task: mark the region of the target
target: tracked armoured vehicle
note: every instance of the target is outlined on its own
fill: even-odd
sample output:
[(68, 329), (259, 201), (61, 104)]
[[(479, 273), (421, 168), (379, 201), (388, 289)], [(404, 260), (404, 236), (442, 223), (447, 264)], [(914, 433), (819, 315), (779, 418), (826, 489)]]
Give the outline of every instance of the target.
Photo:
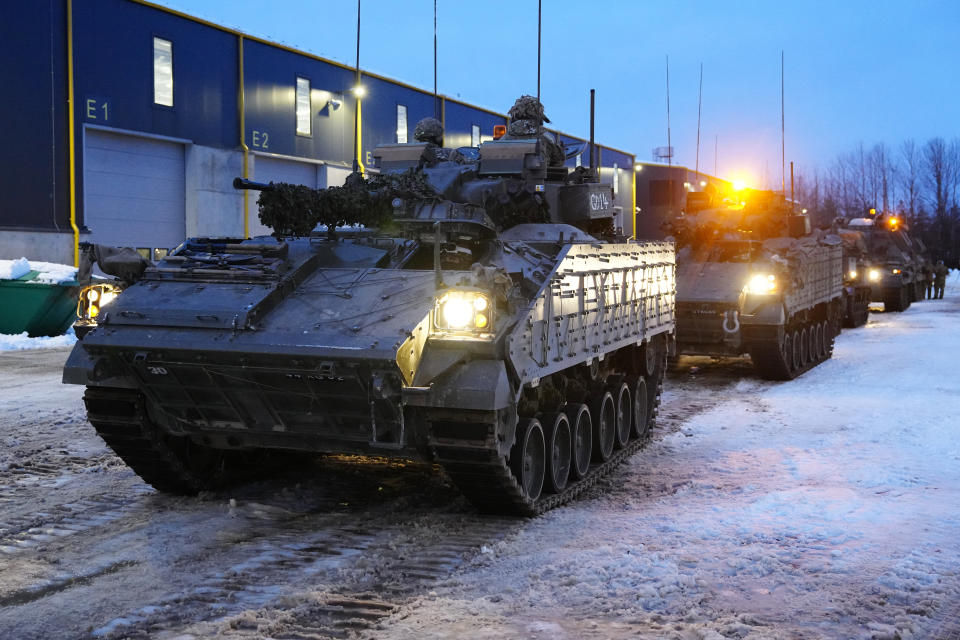
[(840, 237), (829, 234), (811, 234), (808, 218), (781, 196), (772, 192), (748, 190), (738, 194), (737, 204), (719, 203), (699, 194), (688, 200), (687, 212), (669, 225), (677, 243), (677, 353), (716, 356), (739, 356), (749, 354), (759, 375), (768, 379), (789, 380), (830, 357), (843, 313), (842, 253)]
[(868, 321), (872, 287), (870, 283), (871, 269), (869, 265), (866, 241), (863, 233), (853, 229), (841, 228), (836, 231), (843, 243), (843, 265), (844, 269), (843, 282), (843, 326), (847, 328), (855, 328), (863, 325)]
[(906, 310), (912, 302), (923, 299), (925, 287), (923, 269), (922, 246), (910, 237), (901, 217), (888, 213), (880, 213), (874, 216), (850, 219), (845, 228), (863, 233), (867, 248), (867, 275), (871, 290), (870, 301), (883, 302), (885, 311), (897, 312)]
[[(274, 236), (249, 239), (190, 238), (99, 311), (95, 324), (75, 347), (65, 368), (64, 381), (84, 385), (88, 418), (103, 439), (145, 480), (161, 490), (187, 494), (218, 486), (233, 468), (256, 468), (263, 454), (285, 451), (393, 456), (438, 463), (480, 510), (534, 515), (576, 496), (641, 445), (656, 415), (674, 324), (674, 253), (672, 243), (635, 242), (614, 236), (611, 189), (584, 170), (568, 171), (549, 138), (520, 135), (483, 143), (478, 149), (444, 150), (429, 142), (382, 146), (376, 152), (380, 174), (365, 180), (355, 173), (344, 187), (318, 191), (287, 185), (256, 185), (239, 180), (238, 187), (260, 188), (261, 219), (274, 225)], [(306, 237), (291, 237), (291, 230), (311, 229), (319, 222), (323, 231)]]

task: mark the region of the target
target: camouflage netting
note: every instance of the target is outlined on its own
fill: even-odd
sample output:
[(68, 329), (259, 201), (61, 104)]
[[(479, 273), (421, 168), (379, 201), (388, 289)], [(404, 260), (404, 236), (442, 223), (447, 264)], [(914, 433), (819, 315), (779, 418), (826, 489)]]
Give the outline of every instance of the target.
[(360, 225), (368, 227), (380, 227), (389, 222), (392, 215), (392, 202), (394, 198), (437, 199), (437, 195), (427, 182), (422, 172), (412, 170), (399, 174), (382, 174), (366, 179), (357, 173), (350, 174), (344, 186), (317, 190), (303, 186), (284, 183), (272, 183), (272, 189), (262, 191), (258, 202), (260, 222), (274, 230), (273, 236), (279, 238), (291, 236), (307, 236), (319, 225), (324, 225), (331, 231), (337, 227)]

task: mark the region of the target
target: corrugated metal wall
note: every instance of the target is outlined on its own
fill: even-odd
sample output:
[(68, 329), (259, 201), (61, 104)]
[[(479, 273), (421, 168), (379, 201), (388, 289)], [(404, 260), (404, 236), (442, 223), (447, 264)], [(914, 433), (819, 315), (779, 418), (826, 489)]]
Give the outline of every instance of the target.
[[(173, 139), (186, 146), (188, 158), (192, 146), (239, 153), (241, 145), (238, 103), (240, 34), (132, 0), (73, 0), (77, 202), (79, 225), (84, 223), (84, 125), (95, 125), (126, 133)], [(67, 141), (66, 0), (49, 0), (5, 6), (0, 31), (3, 87), (14, 87), (0, 103), (0, 114), (18, 125), (7, 130), (8, 149), (16, 149), (18, 160), (0, 174), (5, 203), (0, 210), (0, 227), (70, 232)], [(243, 50), (246, 143), (252, 151), (328, 162), (341, 166), (352, 164), (355, 98), (348, 92), (354, 83), (353, 69), (245, 36)], [(406, 106), (409, 140), (417, 121), (438, 111), (446, 124), (446, 144), (453, 147), (470, 145), (472, 125), (479, 126), (483, 141), (492, 137), (493, 126), (507, 122), (504, 116), (445, 98), (437, 110), (432, 94), (385, 79), (363, 75), (367, 94), (362, 103), (362, 160), (368, 161), (376, 144), (397, 142), (397, 105)], [(173, 42), (173, 107), (153, 104), (153, 37)], [(309, 80), (311, 89), (311, 135), (296, 134), (295, 88), (297, 76)], [(601, 147), (598, 154), (603, 166), (631, 167), (632, 155)], [(192, 176), (188, 160), (186, 185), (210, 182), (209, 176)], [(221, 207), (236, 207), (238, 201), (221, 196)], [(221, 189), (219, 176), (211, 189)]]

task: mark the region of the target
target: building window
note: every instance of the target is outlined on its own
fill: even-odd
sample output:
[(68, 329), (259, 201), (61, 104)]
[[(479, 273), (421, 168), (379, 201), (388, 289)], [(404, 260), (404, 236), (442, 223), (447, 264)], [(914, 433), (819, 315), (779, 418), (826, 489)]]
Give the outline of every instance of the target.
[(173, 107), (173, 79), (172, 56), (172, 42), (154, 36), (153, 40), (154, 62), (154, 104)]
[(479, 125), (473, 124), (471, 127), (471, 147), (479, 147), (481, 143), (481, 130)]
[(311, 136), (311, 106), (310, 83), (308, 79), (296, 77), (296, 132), (298, 135)]
[(397, 143), (403, 144), (407, 143), (408, 139), (407, 108), (405, 105), (397, 104), (397, 128), (396, 133), (397, 139)]
[(616, 162), (613, 166), (613, 179), (612, 183), (613, 189), (613, 193), (615, 198), (618, 196), (619, 188), (620, 170)]

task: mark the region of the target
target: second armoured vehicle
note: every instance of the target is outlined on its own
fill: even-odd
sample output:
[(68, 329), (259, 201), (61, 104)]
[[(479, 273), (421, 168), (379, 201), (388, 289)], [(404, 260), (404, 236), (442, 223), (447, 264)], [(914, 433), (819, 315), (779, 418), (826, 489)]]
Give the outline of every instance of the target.
[(922, 250), (908, 234), (902, 218), (890, 213), (880, 213), (873, 216), (850, 219), (845, 228), (861, 232), (866, 240), (869, 267), (866, 276), (871, 286), (871, 302), (884, 302), (884, 310), (897, 312), (906, 310), (912, 302), (923, 298), (925, 285), (923, 270)]
[(736, 204), (714, 202), (708, 194), (688, 194), (687, 212), (670, 224), (677, 243), (677, 353), (717, 356), (737, 356), (749, 354), (759, 375), (769, 379), (789, 380), (831, 356), (835, 336), (839, 331), (843, 310), (842, 254), (841, 241), (835, 234), (811, 234), (808, 216), (796, 211), (794, 205), (775, 192), (748, 190), (738, 193)]
[(366, 179), (354, 173), (344, 186), (317, 191), (292, 185), (238, 185), (260, 189), (261, 220), (274, 226), (274, 238), (190, 238), (101, 309), (66, 364), (64, 381), (84, 385), (88, 418), (107, 443), (145, 480), (164, 491), (190, 493), (216, 486), (232, 467), (256, 466), (259, 454), (281, 450), (408, 457), (440, 464), (473, 503), (485, 511), (536, 514), (572, 498), (641, 445), (655, 415), (674, 326), (674, 253), (672, 243), (629, 241), (615, 235), (611, 187), (597, 182), (594, 171), (566, 169), (563, 149), (542, 132), (538, 116), (515, 109), (507, 137), (470, 149), (442, 149), (431, 141), (378, 147), (379, 175)]
[(867, 322), (869, 315), (869, 306), (871, 299), (871, 288), (870, 280), (872, 271), (869, 265), (866, 241), (863, 233), (854, 229), (843, 228), (836, 231), (843, 243), (843, 290), (844, 294), (843, 311), (843, 327), (853, 328), (861, 326)]

